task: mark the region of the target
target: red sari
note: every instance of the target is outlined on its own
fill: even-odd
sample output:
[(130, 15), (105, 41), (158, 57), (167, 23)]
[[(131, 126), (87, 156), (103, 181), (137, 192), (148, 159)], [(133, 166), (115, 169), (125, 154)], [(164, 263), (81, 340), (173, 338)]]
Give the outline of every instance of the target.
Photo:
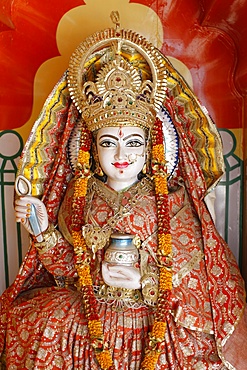
[[(169, 313), (165, 319), (168, 327), (165, 339), (165, 345), (159, 358), (156, 369), (228, 369), (222, 362), (221, 344), (242, 315), (244, 303), (244, 290), (237, 266), (229, 249), (216, 232), (205, 205), (202, 212), (202, 219), (207, 225), (209, 236), (206, 240), (202, 235), (203, 227), (182, 183), (177, 189), (171, 192), (169, 198), (174, 259), (173, 292)], [(33, 245), (31, 249), (19, 277), (22, 282), (22, 292), (3, 313), (6, 326), (6, 365), (8, 369), (99, 369), (88, 335), (87, 324), (84, 313), (81, 293), (76, 291), (72, 285), (68, 287), (59, 287), (54, 285), (54, 276), (58, 282), (60, 276), (76, 279), (76, 273), (73, 263), (73, 249), (67, 240), (61, 235), (56, 246), (43, 254), (38, 255)], [(117, 231), (139, 235), (144, 244), (143, 253), (147, 256), (149, 268), (156, 272), (156, 205), (152, 185), (148, 180), (143, 180), (125, 191), (118, 193), (109, 188), (98, 180), (93, 180), (89, 190), (91, 202), (86, 211), (89, 223), (103, 227), (108, 219), (115, 216), (115, 223), (113, 231)], [(118, 311), (113, 301), (101, 299), (97, 307), (103, 326), (105, 338), (111, 349), (116, 369), (139, 369), (152, 324), (154, 307), (150, 307), (142, 301), (138, 307), (128, 307)], [(65, 198), (60, 208), (59, 219), (60, 230), (69, 240), (70, 210), (73, 180), (68, 187)], [(102, 284), (100, 265), (105, 251), (99, 250), (92, 266), (95, 287)], [(4, 306), (13, 293), (13, 286), (1, 297)], [(117, 215), (121, 205), (128, 208), (128, 212)], [(137, 201), (133, 203), (135, 196)]]
[[(233, 255), (216, 230), (203, 200), (207, 190), (221, 175), (216, 166), (216, 175), (208, 182), (207, 177), (212, 175), (211, 163), (217, 154), (213, 128), (211, 140), (203, 141), (208, 128), (201, 114), (196, 122), (196, 108), (190, 118), (184, 117), (188, 107), (197, 104), (194, 98), (186, 109), (180, 106), (182, 100), (174, 101), (174, 97), (181, 92), (176, 85), (171, 97), (167, 96), (165, 104), (173, 119), (179, 138), (179, 170), (170, 183), (169, 199), (173, 253), (173, 288), (167, 316), (163, 319), (168, 323), (164, 344), (156, 369), (239, 369), (245, 369), (247, 361), (247, 334), (244, 322), (245, 294), (244, 283)], [(32, 243), (15, 281), (0, 298), (0, 356), (5, 353), (7, 369), (99, 369), (89, 339), (81, 293), (75, 290), (73, 282), (77, 277), (74, 262), (74, 251), (70, 241), (70, 211), (73, 186), (71, 169), (67, 151), (68, 143), (74, 128), (80, 119), (78, 111), (70, 100), (65, 75), (49, 97), (26, 145), (20, 168), (25, 176), (33, 182), (47, 208), (50, 223), (57, 225), (60, 232), (56, 245), (44, 253), (39, 253)], [(113, 230), (139, 235), (142, 241), (143, 266), (156, 276), (158, 270), (155, 253), (157, 245), (156, 228), (156, 206), (152, 183), (144, 180), (119, 194), (99, 182), (89, 187), (88, 201), (85, 216), (89, 224), (103, 226), (118, 212), (120, 205), (127, 206), (127, 212), (121, 212), (113, 223)], [(97, 307), (103, 326), (105, 338), (108, 342), (117, 369), (139, 369), (152, 324), (155, 307), (149, 306), (145, 300), (136, 305), (117, 310), (112, 302), (104, 298), (97, 301)], [(102, 283), (100, 264), (103, 258), (104, 250), (99, 250), (91, 267), (95, 286), (99, 287)], [(200, 164), (195, 150), (200, 144), (207, 155)], [(30, 163), (37, 158), (42, 158), (42, 162)], [(235, 345), (239, 339), (241, 344), (241, 350)], [(38, 174), (37, 178), (32, 178), (33, 173)], [(132, 202), (136, 195), (137, 204)], [(42, 133), (42, 146), (39, 141)], [(52, 111), (48, 116), (47, 110)]]

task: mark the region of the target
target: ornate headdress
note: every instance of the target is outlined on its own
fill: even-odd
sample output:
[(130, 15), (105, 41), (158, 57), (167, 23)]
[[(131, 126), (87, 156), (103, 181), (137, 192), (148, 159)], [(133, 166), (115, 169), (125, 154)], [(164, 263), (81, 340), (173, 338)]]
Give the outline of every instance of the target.
[(142, 37), (131, 31), (121, 30), (117, 28), (94, 33), (76, 49), (71, 58), (68, 75), (68, 84), (71, 97), (90, 131), (94, 131), (102, 127), (108, 126), (133, 125), (148, 129), (152, 127), (157, 114), (164, 100), (166, 88), (166, 70), (165, 65), (158, 51)]
[(94, 131), (102, 127), (109, 126), (117, 126), (125, 124), (139, 126), (145, 128), (151, 128), (155, 119), (156, 113), (153, 106), (153, 85), (151, 81), (146, 81), (142, 82), (141, 78), (135, 68), (131, 66), (123, 59), (118, 58), (101, 69), (97, 76), (96, 83), (91, 82), (86, 82), (83, 86), (82, 92), (85, 97), (85, 101), (81, 110), (82, 116), (89, 130)]

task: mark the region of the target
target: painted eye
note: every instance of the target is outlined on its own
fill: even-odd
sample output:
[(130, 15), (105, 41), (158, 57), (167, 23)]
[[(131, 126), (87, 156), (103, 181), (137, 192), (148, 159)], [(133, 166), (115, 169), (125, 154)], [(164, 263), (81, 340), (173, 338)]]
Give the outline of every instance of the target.
[(131, 140), (126, 143), (126, 146), (129, 147), (139, 147), (144, 145), (145, 144), (141, 141), (134, 139), (136, 140)]
[(112, 147), (116, 147), (116, 143), (113, 142), (109, 140), (105, 140), (101, 142), (98, 144), (102, 147), (107, 147), (105, 148)]

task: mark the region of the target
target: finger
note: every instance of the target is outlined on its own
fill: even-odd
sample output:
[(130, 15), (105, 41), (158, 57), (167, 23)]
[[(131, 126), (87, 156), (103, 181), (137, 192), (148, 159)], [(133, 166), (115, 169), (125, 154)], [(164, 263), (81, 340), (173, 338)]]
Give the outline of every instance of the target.
[(31, 210), (31, 209), (30, 205), (29, 208), (26, 204), (25, 206), (16, 206), (15, 209), (16, 212), (21, 212), (26, 213), (28, 209)]
[(119, 265), (109, 265), (108, 269), (109, 269), (110, 272), (117, 272), (121, 271), (121, 266)]
[(24, 201), (18, 204), (16, 202), (15, 209), (16, 210), (24, 211), (29, 210), (29, 213), (31, 213), (31, 209), (32, 205), (30, 202)]
[(15, 204), (17, 206), (26, 206), (31, 207), (32, 203), (35, 207), (42, 207), (43, 205), (43, 203), (38, 199), (34, 197), (30, 196), (25, 196), (27, 197), (21, 197), (16, 199)]
[(30, 215), (31, 213), (31, 207), (16, 207), (15, 210), (15, 214)]
[(17, 199), (15, 202), (15, 207), (26, 207), (27, 204), (31, 205), (29, 204), (31, 204), (30, 201), (21, 199)]
[(39, 199), (34, 197), (29, 196), (31, 197), (25, 197), (27, 200), (27, 202), (31, 203), (36, 207), (40, 207), (44, 206), (43, 202)]
[(15, 217), (18, 218), (26, 218), (26, 214), (28, 214), (24, 211), (25, 212), (21, 211), (15, 211)]
[(111, 278), (115, 278), (122, 279), (124, 278), (126, 280), (130, 280), (130, 279), (127, 275), (120, 271), (116, 271), (118, 272), (110, 272), (109, 275)]
[(107, 263), (103, 261), (102, 266), (102, 272), (108, 272), (109, 271), (108, 264)]
[(22, 197), (16, 198), (16, 200), (14, 201), (18, 202), (23, 203), (21, 202), (27, 203), (36, 198), (29, 196), (24, 196), (26, 197)]
[(28, 221), (27, 222), (27, 218), (16, 218), (16, 222), (22, 223), (23, 225), (27, 225)]

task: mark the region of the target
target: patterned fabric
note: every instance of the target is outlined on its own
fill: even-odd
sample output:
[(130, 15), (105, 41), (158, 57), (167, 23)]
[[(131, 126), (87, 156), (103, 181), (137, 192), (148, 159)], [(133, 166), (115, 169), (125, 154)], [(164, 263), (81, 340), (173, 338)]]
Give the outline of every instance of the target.
[[(13, 356), (7, 350), (7, 368), (12, 370), (21, 368), (32, 369), (99, 369), (89, 342), (86, 321), (84, 317), (80, 293), (65, 289), (52, 287), (25, 293), (17, 300), (10, 314), (7, 342), (17, 355)], [(102, 304), (98, 307), (103, 325), (105, 335), (110, 344), (117, 369), (139, 369), (145, 343), (147, 339), (147, 333), (152, 323), (152, 316), (149, 308), (132, 309), (116, 313), (110, 305)], [(167, 319), (169, 328), (166, 337), (166, 348), (161, 356), (157, 369), (225, 369), (217, 355), (214, 341), (212, 335), (200, 332), (191, 331), (176, 324), (171, 316)]]
[[(219, 137), (213, 124), (208, 122), (193, 94), (173, 68), (169, 65), (168, 95), (164, 104), (171, 116), (179, 136), (179, 168), (170, 183), (170, 198), (171, 227), (174, 261), (173, 288), (169, 313), (166, 318), (167, 328), (164, 346), (157, 365), (157, 369), (227, 369), (235, 369), (223, 356), (222, 346), (231, 343), (232, 334), (239, 329), (245, 305), (245, 289), (237, 265), (228, 247), (216, 231), (203, 199), (209, 188), (217, 182), (222, 172), (222, 158), (219, 154)], [(5, 352), (7, 369), (99, 369), (89, 341), (81, 294), (74, 287), (77, 276), (74, 264), (74, 255), (70, 234), (70, 212), (73, 183), (68, 148), (71, 136), (80, 118), (76, 109), (69, 99), (65, 74), (48, 99), (26, 145), (18, 171), (33, 182), (36, 196), (42, 197), (47, 209), (50, 222), (59, 227), (61, 233), (57, 245), (45, 253), (39, 256), (34, 244), (31, 245), (15, 281), (0, 298), (0, 356)], [(152, 185), (145, 180), (118, 194), (99, 182), (91, 180), (85, 216), (89, 224), (104, 227), (112, 220), (111, 229), (139, 235), (143, 242), (141, 253), (143, 272), (156, 274), (158, 270), (155, 253), (157, 245), (156, 228), (156, 206)], [(139, 369), (145, 343), (153, 321), (153, 309), (144, 303), (138, 308), (130, 307), (123, 311), (117, 311), (112, 303), (98, 302), (98, 309), (117, 369)], [(100, 249), (92, 267), (95, 286), (102, 284), (100, 265), (104, 251)], [(243, 357), (239, 369), (244, 369), (247, 359)]]
[[(227, 306), (238, 319), (242, 309), (237, 310), (238, 304), (236, 285), (241, 282), (236, 263), (231, 261), (231, 272), (238, 274), (228, 279), (229, 272), (226, 260), (227, 246), (223, 245), (224, 250), (218, 254), (221, 260), (215, 255), (211, 271), (205, 262), (205, 247), (203, 243), (201, 224), (185, 190), (181, 184), (176, 191), (171, 192), (169, 197), (174, 255), (174, 288), (169, 314), (166, 319), (168, 327), (165, 344), (157, 365), (157, 369), (227, 369), (220, 358), (216, 342), (216, 334), (221, 335), (230, 328), (225, 325), (220, 326), (224, 315), (225, 300), (232, 296), (236, 304), (232, 307)], [(72, 288), (61, 288), (49, 285), (54, 284), (53, 276), (77, 277), (73, 264), (73, 250), (69, 243), (61, 236), (58, 245), (38, 257), (33, 246), (19, 277), (19, 288), (23, 291), (6, 310), (2, 312), (1, 322), (6, 325), (6, 361), (8, 369), (99, 369), (90, 345), (81, 294)], [(144, 243), (144, 252), (148, 253), (148, 262), (155, 271), (156, 227), (156, 205), (152, 187), (144, 181), (119, 194), (98, 181), (92, 181), (89, 193), (91, 203), (87, 210), (88, 222), (103, 227), (109, 218), (117, 214), (117, 221), (113, 230), (138, 234)], [(121, 311), (116, 310), (115, 305), (101, 302), (98, 307), (106, 338), (109, 343), (117, 369), (139, 369), (144, 349), (153, 320), (153, 308), (143, 305), (138, 309), (131, 308)], [(221, 275), (216, 267), (219, 263), (221, 267), (222, 276), (226, 275), (226, 288), (223, 297), (215, 296), (213, 301), (210, 295), (208, 271), (215, 290), (219, 283)], [(68, 222), (71, 193), (70, 185), (60, 210), (60, 220), (63, 216)], [(212, 251), (219, 238), (205, 209), (204, 218), (211, 232), (210, 244)], [(2, 297), (3, 306), (12, 300), (13, 286)], [(102, 279), (99, 265), (95, 264), (95, 284), (101, 284)], [(128, 212), (119, 216), (120, 207), (129, 203)], [(103, 256), (103, 250), (97, 252), (99, 264)], [(132, 203), (134, 194), (138, 195), (137, 202)], [(145, 245), (145, 241), (152, 233), (154, 235)]]
[[(189, 203), (184, 188), (180, 188), (170, 195), (170, 209), (172, 217), (172, 230), (175, 260), (173, 301), (169, 316), (167, 318), (168, 330), (166, 336), (166, 345), (160, 357), (157, 369), (225, 369), (217, 353), (213, 327), (212, 308), (209, 295), (207, 277), (204, 258), (200, 223)], [(20, 294), (6, 314), (7, 333), (6, 342), (6, 360), (8, 369), (24, 368), (29, 369), (99, 369), (89, 342), (86, 320), (83, 311), (83, 304), (80, 293), (70, 288), (61, 288), (52, 286), (32, 289)], [(114, 305), (99, 303), (98, 308), (103, 325), (105, 335), (110, 344), (117, 369), (139, 369), (148, 332), (152, 325), (153, 309), (146, 306), (136, 309), (131, 308), (119, 312), (114, 309)], [(147, 193), (143, 192), (139, 203), (118, 220), (115, 230), (138, 234), (143, 241), (154, 232), (156, 227), (155, 199), (152, 189)], [(41, 266), (45, 266), (51, 275), (75, 276), (69, 244), (61, 239), (58, 246), (38, 257)], [(105, 186), (105, 193), (98, 195), (96, 184), (90, 210), (90, 220), (103, 226), (106, 220), (118, 211), (101, 198), (108, 195), (115, 206), (114, 198), (119, 201), (119, 194)], [(149, 263), (155, 265), (154, 255), (156, 246), (155, 236), (145, 248), (149, 255)], [(128, 200), (135, 189), (129, 189), (121, 194), (119, 206)], [(64, 215), (70, 203), (66, 196), (61, 208)], [(100, 270), (98, 268), (95, 283), (102, 281)], [(99, 260), (102, 260), (102, 251), (99, 251)], [(70, 198), (71, 191), (68, 187), (68, 198)], [(194, 239), (189, 235), (195, 235)]]

